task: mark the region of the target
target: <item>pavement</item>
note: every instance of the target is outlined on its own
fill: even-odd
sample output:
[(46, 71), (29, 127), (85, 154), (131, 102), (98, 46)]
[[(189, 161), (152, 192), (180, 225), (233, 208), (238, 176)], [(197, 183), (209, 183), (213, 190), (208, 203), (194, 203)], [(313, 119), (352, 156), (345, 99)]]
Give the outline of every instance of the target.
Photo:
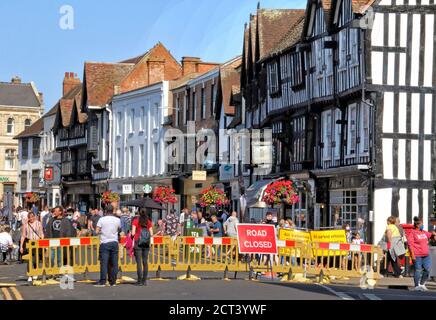
[[(89, 274), (89, 282), (80, 282), (84, 279), (81, 275), (77, 275), (72, 287), (63, 290), (58, 282), (51, 285), (35, 286), (29, 285), (25, 272), (25, 265), (11, 265), (7, 266), (0, 266), (0, 300), (142, 300), (168, 300), (172, 301), (211, 300), (229, 301), (234, 300), (272, 301), (285, 300), (427, 300), (436, 300), (436, 282), (429, 282), (428, 287), (435, 290), (428, 292), (414, 292), (407, 289), (413, 286), (413, 280), (409, 278), (400, 279), (384, 278), (379, 281), (375, 289), (362, 289), (359, 285), (359, 279), (336, 279), (331, 283), (327, 284), (284, 282), (267, 278), (260, 278), (256, 281), (248, 281), (248, 274), (242, 273), (237, 274), (235, 279), (233, 273), (229, 275), (231, 280), (222, 280), (222, 272), (210, 273), (195, 272), (194, 274), (202, 279), (198, 281), (174, 280), (182, 273), (172, 272), (166, 272), (162, 274), (167, 280), (150, 280), (147, 287), (138, 287), (129, 282), (135, 279), (135, 274), (123, 274), (125, 282), (115, 287), (96, 288), (92, 283), (98, 279), (98, 274)], [(150, 273), (151, 278), (156, 275), (154, 273)]]

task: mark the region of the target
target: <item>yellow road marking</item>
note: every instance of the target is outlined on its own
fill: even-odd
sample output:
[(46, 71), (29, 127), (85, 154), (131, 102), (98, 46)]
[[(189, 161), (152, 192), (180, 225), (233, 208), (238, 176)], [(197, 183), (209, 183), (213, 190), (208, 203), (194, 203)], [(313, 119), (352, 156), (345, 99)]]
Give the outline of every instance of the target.
[(16, 300), (24, 300), (22, 296), (18, 290), (14, 287), (11, 287), (10, 289), (15, 296)]
[(2, 293), (3, 291), (3, 295), (4, 295), (6, 300), (13, 300), (11, 295), (7, 289), (8, 288), (1, 288)]

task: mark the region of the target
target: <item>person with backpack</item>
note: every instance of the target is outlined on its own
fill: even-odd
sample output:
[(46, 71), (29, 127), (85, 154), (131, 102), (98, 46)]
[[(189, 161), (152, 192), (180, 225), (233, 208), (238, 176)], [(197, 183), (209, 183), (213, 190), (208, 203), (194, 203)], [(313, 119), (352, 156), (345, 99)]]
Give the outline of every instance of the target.
[(153, 235), (153, 225), (147, 214), (145, 209), (141, 209), (139, 216), (134, 219), (132, 223), (132, 227), (131, 234), (134, 240), (134, 253), (137, 265), (137, 272), (138, 280), (136, 285), (141, 286), (146, 286), (148, 282), (146, 282), (148, 274), (148, 257), (150, 249), (151, 238)]
[(429, 239), (435, 236), (435, 232), (431, 233), (424, 231), (423, 221), (418, 217), (414, 217), (414, 229), (410, 234), (408, 244), (411, 258), (415, 267), (414, 280), (415, 288), (412, 290), (417, 291), (429, 291), (425, 284), (428, 279), (431, 269), (432, 262), (431, 261), (431, 257), (429, 253)]

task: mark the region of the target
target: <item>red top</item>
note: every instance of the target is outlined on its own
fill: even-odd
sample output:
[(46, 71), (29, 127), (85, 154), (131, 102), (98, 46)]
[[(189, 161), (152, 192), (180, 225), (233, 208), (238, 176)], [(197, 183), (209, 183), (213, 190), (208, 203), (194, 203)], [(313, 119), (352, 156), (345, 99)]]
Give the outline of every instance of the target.
[(410, 234), (409, 238), (408, 239), (408, 243), (410, 250), (414, 253), (415, 257), (424, 257), (429, 255), (429, 249), (428, 240), (431, 238), (432, 234), (425, 231), (415, 230), (413, 230)]
[[(138, 241), (142, 228), (141, 227), (139, 224), (139, 218), (135, 218), (132, 223), (132, 227), (135, 226), (136, 228), (136, 230), (134, 238), (135, 241)], [(147, 228), (149, 229), (153, 227), (153, 225), (150, 219), (149, 219), (147, 224)]]

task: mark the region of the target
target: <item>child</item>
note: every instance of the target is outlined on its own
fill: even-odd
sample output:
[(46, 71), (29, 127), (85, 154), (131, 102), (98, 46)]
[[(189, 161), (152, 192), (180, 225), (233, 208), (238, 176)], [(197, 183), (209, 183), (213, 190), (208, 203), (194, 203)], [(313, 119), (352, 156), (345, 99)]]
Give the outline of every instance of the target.
[[(360, 267), (362, 259), (362, 254), (360, 253), (354, 253), (354, 266), (356, 270), (360, 270)], [(360, 232), (354, 232), (353, 235), (352, 244), (356, 245), (360, 245), (365, 243), (364, 242), (359, 233)]]

